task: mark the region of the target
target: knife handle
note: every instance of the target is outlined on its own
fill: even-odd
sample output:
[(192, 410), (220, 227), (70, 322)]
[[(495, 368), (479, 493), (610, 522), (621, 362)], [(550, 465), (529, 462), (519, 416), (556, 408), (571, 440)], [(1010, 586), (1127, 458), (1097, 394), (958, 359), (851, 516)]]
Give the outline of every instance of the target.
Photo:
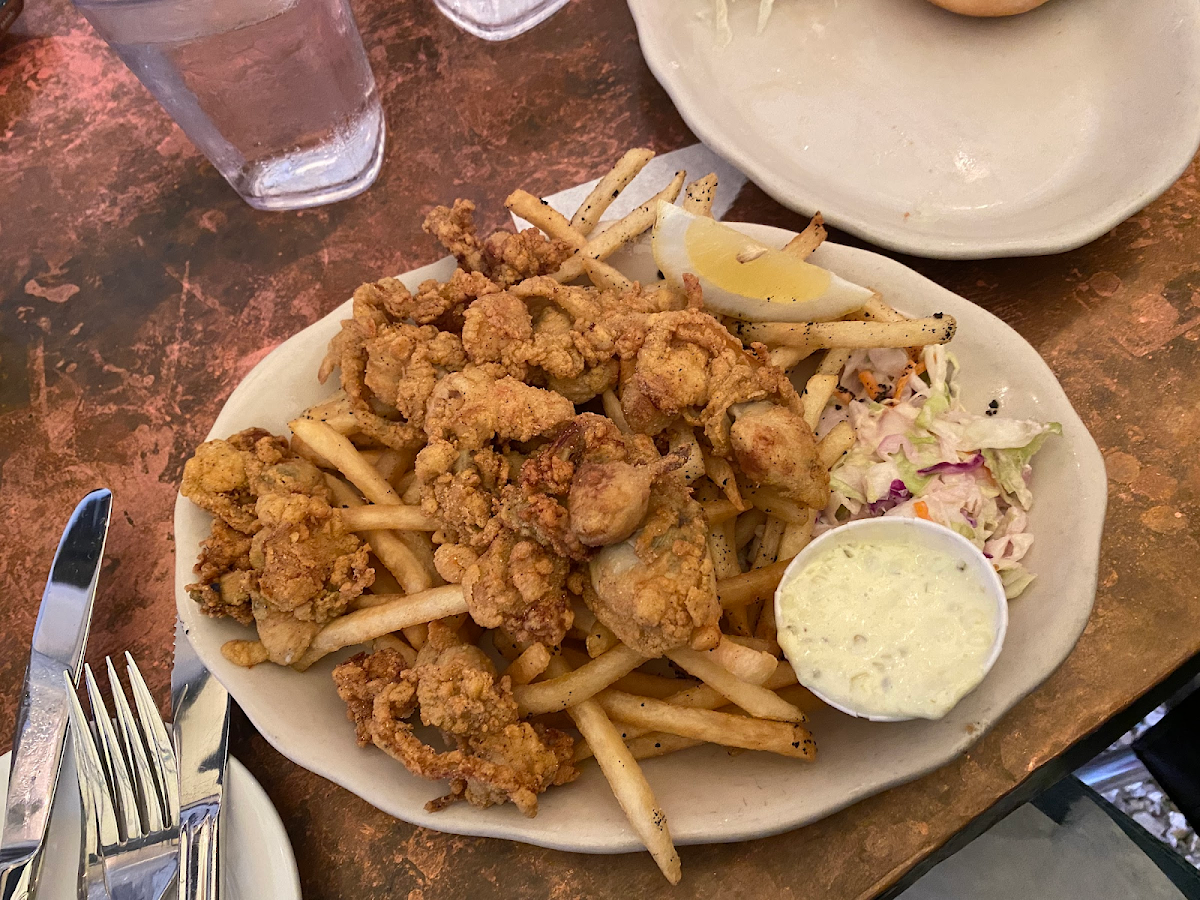
[(180, 843), (180, 879), (179, 900), (220, 900), (222, 891), (219, 819), (219, 807), (210, 806), (208, 810), (190, 818), (185, 816)]

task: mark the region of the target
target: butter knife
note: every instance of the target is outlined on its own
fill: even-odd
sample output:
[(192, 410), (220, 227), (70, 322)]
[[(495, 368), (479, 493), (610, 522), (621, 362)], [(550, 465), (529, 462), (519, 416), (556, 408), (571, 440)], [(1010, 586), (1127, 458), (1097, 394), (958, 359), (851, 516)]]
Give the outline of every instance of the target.
[(174, 713), (174, 740), (179, 772), (180, 836), (179, 900), (219, 900), (222, 888), (222, 867), (220, 847), (220, 827), (228, 749), (229, 721), (229, 694), (200, 661), (181, 622), (176, 622), (175, 663), (172, 672), (172, 702)]
[(110, 518), (112, 493), (102, 488), (87, 495), (75, 510), (58, 545), (35, 625), (31, 651), (16, 721), (6, 807), (0, 841), (0, 900), (23, 900), (35, 893), (41, 860), (41, 854), (58, 779), (67, 728), (69, 699), (63, 679), (64, 670), (77, 682), (89, 631), (93, 604)]

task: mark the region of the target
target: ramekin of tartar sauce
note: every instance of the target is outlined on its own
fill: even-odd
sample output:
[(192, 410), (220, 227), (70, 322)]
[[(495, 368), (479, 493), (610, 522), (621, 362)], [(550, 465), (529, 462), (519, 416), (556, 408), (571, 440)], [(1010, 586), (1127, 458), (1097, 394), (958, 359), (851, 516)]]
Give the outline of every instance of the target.
[(1008, 624), (1008, 609), (1003, 586), (988, 559), (968, 539), (940, 525), (920, 519), (885, 517), (848, 523), (822, 534), (797, 555), (784, 573), (775, 595), (778, 641), (802, 684), (835, 709), (875, 721), (941, 718), (982, 681), (999, 656)]

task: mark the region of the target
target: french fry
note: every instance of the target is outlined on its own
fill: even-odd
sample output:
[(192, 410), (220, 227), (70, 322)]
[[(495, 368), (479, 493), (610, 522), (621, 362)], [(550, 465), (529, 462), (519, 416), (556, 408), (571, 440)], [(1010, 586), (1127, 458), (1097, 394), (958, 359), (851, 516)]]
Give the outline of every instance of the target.
[(428, 640), (428, 623), (417, 623), (400, 629), (406, 640), (418, 651), (422, 649)]
[(573, 281), (584, 273), (583, 258), (588, 257), (602, 260), (652, 227), (657, 214), (657, 206), (659, 202), (673, 203), (678, 196), (687, 173), (678, 171), (668, 186), (627, 215), (590, 239), (587, 245), (565, 261), (560, 269), (551, 276), (561, 283)]
[(755, 508), (737, 516), (735, 523), (735, 543), (739, 550), (752, 541), (756, 534), (765, 528), (767, 517), (762, 510)]
[(805, 228), (784, 246), (785, 251), (802, 259), (806, 259), (827, 239), (827, 233), (821, 213), (819, 211), (814, 214), (809, 223)]
[(816, 510), (809, 510), (803, 522), (787, 524), (780, 542), (779, 558), (789, 560), (801, 551), (811, 540), (816, 517)]
[(727, 499), (720, 500), (706, 500), (700, 502), (710, 527), (718, 525), (724, 522), (737, 517), (741, 511), (733, 502)]
[(838, 385), (839, 377), (835, 374), (825, 374), (819, 372), (810, 377), (801, 395), (804, 420), (811, 430), (815, 431), (822, 413)]
[(839, 459), (853, 447), (856, 438), (853, 426), (847, 421), (841, 421), (828, 432), (817, 444), (816, 453), (819, 461), (827, 469), (832, 469)]
[(818, 366), (817, 373), (839, 376), (849, 361), (851, 351), (847, 349), (829, 349), (824, 355)]
[(702, 745), (706, 741), (660, 732), (649, 732), (643, 735), (633, 738), (627, 742), (627, 747), (635, 760), (641, 760), (661, 757), (682, 750)]
[(503, 659), (511, 663), (518, 658), (523, 650), (516, 640), (503, 628), (498, 628), (490, 632), (493, 646)]
[(377, 453), (377, 459), (371, 460), (367, 455), (366, 451), (360, 451), (374, 466), (379, 473), (394, 489), (400, 478), (412, 469), (416, 453), (412, 451), (401, 451), (390, 448), (385, 448)]
[(712, 207), (718, 185), (718, 177), (715, 173), (711, 173), (687, 185), (684, 199), (681, 204), (683, 209), (693, 214), (712, 218)]
[(603, 392), (602, 397), (602, 403), (606, 414), (614, 423), (622, 433), (627, 434), (631, 433), (631, 429), (626, 419), (619, 400), (612, 389)]
[(807, 721), (803, 712), (780, 698), (770, 690), (760, 685), (742, 681), (705, 653), (688, 649), (678, 649), (667, 653), (667, 657), (690, 674), (700, 679), (728, 700), (755, 717), (781, 721), (801, 723)]
[(662, 699), (676, 693), (681, 689), (680, 685), (689, 685), (689, 681), (677, 678), (670, 678), (649, 674), (635, 670), (613, 683), (613, 687), (628, 692)]
[(606, 175), (602, 177), (581, 204), (570, 221), (571, 226), (585, 236), (590, 234), (600, 220), (603, 214), (624, 189), (655, 155), (653, 151), (643, 148), (634, 148), (627, 151)]
[[(797, 724), (750, 718), (714, 711), (681, 707), (662, 701), (609, 689), (596, 696), (596, 701), (608, 716), (630, 724), (730, 747), (766, 751), (793, 758), (811, 760), (815, 758), (816, 745), (808, 731)], [(598, 750), (589, 737), (594, 753)]]
[[(569, 708), (568, 712), (591, 749), (623, 812), (670, 883), (677, 884), (681, 877), (681, 864), (671, 838), (665, 814), (659, 806), (640, 768), (625, 745), (617, 729), (597, 702), (589, 699)], [(560, 656), (551, 660), (548, 673), (556, 679), (569, 677), (569, 667)]]
[[(436, 573), (429, 570), (422, 559), (395, 532), (383, 530), (369, 530), (362, 533), (373, 553), (395, 578), (406, 593), (418, 593), (434, 586)], [(363, 502), (345, 482), (327, 473), (325, 481), (333, 494), (336, 502), (343, 506), (342, 512), (364, 507)]]
[(808, 509), (790, 498), (784, 496), (775, 489), (767, 487), (753, 487), (743, 489), (746, 498), (751, 504), (772, 516), (782, 520), (786, 523), (802, 523), (808, 515)]
[(791, 369), (809, 356), (812, 352), (805, 349), (783, 346), (771, 348), (768, 355), (771, 364), (786, 371)]
[(622, 293), (633, 289), (633, 282), (612, 266), (601, 260), (585, 256), (583, 263), (584, 272), (596, 287), (602, 290), (610, 290)]
[(544, 644), (538, 642), (532, 644), (509, 664), (504, 674), (510, 678), (513, 685), (524, 685), (528, 684), (545, 671), (549, 665), (552, 655), (550, 651)]
[(821, 349), (840, 348), (905, 348), (947, 343), (954, 337), (956, 326), (953, 316), (940, 314), (933, 317), (900, 321), (841, 321), (797, 324), (781, 323), (739, 323), (736, 330), (744, 341), (759, 341), (772, 345), (782, 345), (804, 351), (806, 355)]
[(646, 657), (620, 643), (603, 655), (563, 676), (514, 688), (514, 694), (521, 716), (542, 714), (568, 708), (593, 696), (643, 663)]
[(467, 606), (461, 585), (447, 585), (422, 592), (395, 598), (389, 603), (357, 610), (332, 620), (318, 633), (307, 651), (293, 667), (302, 672), (327, 654), (349, 646), (365, 643), (386, 634), (414, 625), (467, 612)]
[[(707, 684), (702, 683), (683, 690), (677, 690), (665, 695), (626, 687), (621, 680), (612, 685), (615, 689), (642, 696), (651, 696), (675, 705), (699, 709), (716, 709), (728, 706), (730, 701), (722, 694)], [(781, 661), (762, 686), (774, 692), (797, 683), (795, 673), (789, 662)], [(627, 742), (653, 731), (653, 729), (623, 724), (621, 730), (624, 738)], [(576, 748), (575, 759), (581, 760), (591, 756), (590, 748), (583, 744)], [(796, 705), (795, 699), (789, 695), (786, 699)], [(800, 706), (802, 712), (814, 707)]]
[(899, 322), (908, 321), (908, 318), (883, 302), (881, 297), (875, 294), (864, 306), (861, 313), (865, 319), (887, 322)]
[(725, 634), (721, 639), (730, 641), (743, 647), (762, 652), (766, 652), (774, 657), (775, 653), (768, 641), (751, 636), (741, 636)]
[(440, 527), (437, 522), (418, 507), (405, 505), (372, 505), (346, 508), (342, 512), (342, 519), (348, 530), (354, 531), (385, 530), (423, 531), (435, 531)]
[(781, 519), (773, 516), (767, 516), (764, 526), (761, 540), (754, 558), (751, 563), (751, 568), (761, 568), (774, 562), (778, 555), (782, 537), (787, 524)]
[(778, 653), (777, 630), (774, 601), (763, 601), (759, 617), (755, 627), (755, 636), (767, 642), (769, 652)]
[(778, 661), (773, 654), (745, 646), (723, 634), (721, 640), (715, 648), (701, 652), (710, 659), (730, 672), (740, 680), (756, 685), (764, 683), (776, 669)]
[(719, 580), (717, 584), (718, 597), (723, 608), (747, 604), (757, 600), (767, 600), (772, 598), (775, 590), (787, 566), (790, 562), (790, 557), (785, 557), (774, 563), (759, 569), (755, 569), (731, 578)]
[(587, 242), (586, 236), (575, 229), (568, 219), (544, 201), (526, 191), (519, 189), (510, 194), (505, 202), (506, 208), (516, 215), (526, 220), (552, 238), (562, 241), (574, 250), (580, 250)]
[(595, 757), (621, 808), (669, 882), (676, 885), (681, 879), (681, 862), (670, 836), (667, 820), (633, 755), (622, 740), (616, 727), (596, 701), (588, 700), (568, 710)]
[(589, 657), (597, 658), (621, 642), (608, 627), (597, 621), (589, 631), (585, 639), (585, 644)]
[(704, 451), (703, 456), (705, 471), (709, 479), (723, 491), (728, 499), (740, 510), (749, 509), (748, 505), (742, 496), (733, 467), (727, 460)]
[(338, 433), (323, 422), (300, 418), (289, 423), (289, 427), (310, 447), (335, 466), (371, 503), (400, 505), (400, 499), (392, 487), (374, 467), (362, 457), (359, 451), (345, 436)]
[(720, 525), (710, 529), (708, 540), (709, 550), (713, 560), (715, 574), (718, 579), (732, 577), (742, 573), (737, 560), (736, 548), (729, 532), (734, 520), (728, 520)]

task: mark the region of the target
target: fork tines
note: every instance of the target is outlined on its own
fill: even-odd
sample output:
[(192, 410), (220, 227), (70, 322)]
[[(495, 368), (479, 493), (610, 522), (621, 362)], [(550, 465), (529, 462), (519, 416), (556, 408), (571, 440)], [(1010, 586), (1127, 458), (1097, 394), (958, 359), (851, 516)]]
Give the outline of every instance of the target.
[(144, 840), (158, 840), (166, 832), (178, 828), (179, 817), (176, 763), (167, 730), (142, 676), (130, 654), (125, 654), (127, 670), (136, 716), (125, 695), (110, 657), (105, 660), (115, 713), (115, 719), (107, 709), (90, 666), (85, 666), (84, 680), (94, 720), (89, 724), (71, 685), (71, 727), (85, 815), (91, 814), (101, 850)]

